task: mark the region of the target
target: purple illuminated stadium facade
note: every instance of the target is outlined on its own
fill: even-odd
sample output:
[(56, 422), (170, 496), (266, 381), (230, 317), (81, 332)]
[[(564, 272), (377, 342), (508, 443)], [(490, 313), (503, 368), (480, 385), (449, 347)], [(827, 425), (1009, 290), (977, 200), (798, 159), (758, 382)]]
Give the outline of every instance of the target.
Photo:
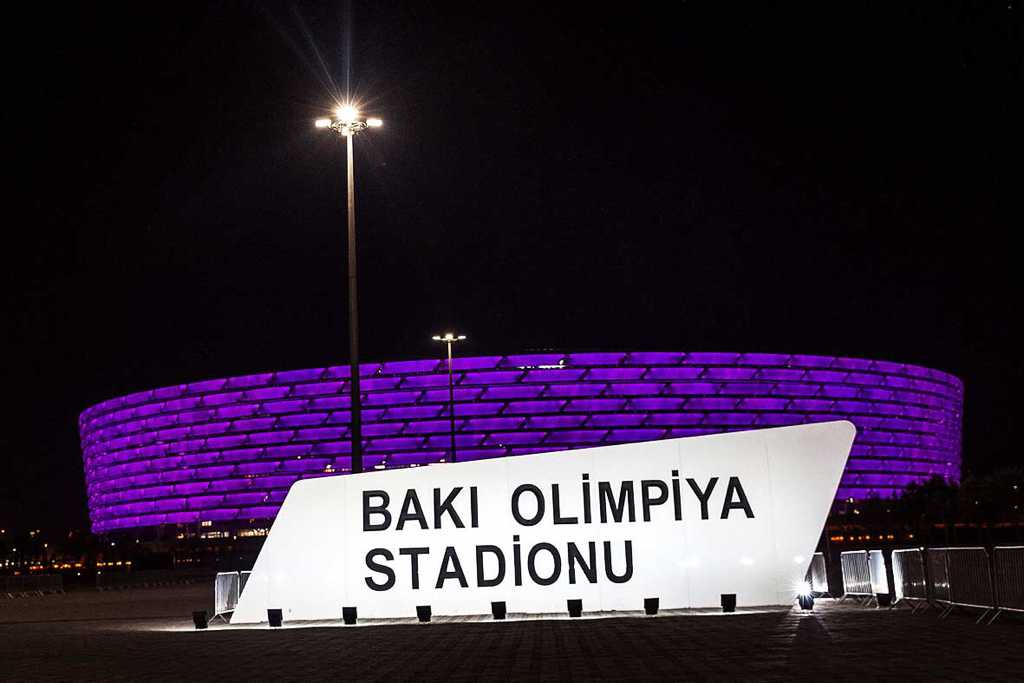
[[(937, 475), (959, 479), (963, 390), (958, 378), (933, 369), (890, 362), (819, 356), (751, 353), (630, 352), (461, 357), (455, 361), (457, 455), (460, 461), (849, 418), (859, 429), (838, 493), (838, 499), (893, 495), (909, 483)], [(291, 484), (301, 478), (329, 476), (350, 471), (348, 366), (265, 373), (185, 384), (135, 393), (90, 407), (79, 418), (92, 530), (103, 533), (179, 524), (270, 525)], [(447, 366), (443, 360), (417, 360), (361, 365), (365, 468), (413, 467), (450, 459)]]

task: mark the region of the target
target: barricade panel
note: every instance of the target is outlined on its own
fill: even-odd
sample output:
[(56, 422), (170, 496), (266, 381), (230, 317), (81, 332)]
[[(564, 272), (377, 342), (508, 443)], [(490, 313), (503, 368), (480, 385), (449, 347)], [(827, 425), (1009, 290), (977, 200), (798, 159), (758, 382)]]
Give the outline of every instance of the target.
[(896, 601), (907, 600), (919, 600), (926, 601), (928, 597), (928, 586), (922, 549), (916, 548), (900, 549), (892, 551), (892, 560), (894, 587)]
[(942, 558), (945, 571), (946, 584), (944, 593), (940, 593), (940, 585), (935, 575), (932, 576), (936, 600), (946, 601), (951, 605), (980, 608), (987, 610), (995, 608), (995, 601), (988, 553), (983, 547), (967, 547), (965, 548), (939, 548), (929, 549), (929, 557), (936, 556), (935, 567), (939, 566), (938, 558)]
[(820, 552), (816, 552), (813, 556), (808, 572), (808, 579), (811, 585), (811, 590), (816, 593), (825, 594), (829, 592), (827, 577), (827, 569), (824, 554)]
[(938, 601), (951, 602), (951, 596), (947, 554), (945, 548), (928, 548), (927, 553), (927, 566), (932, 592), (932, 598)]
[(237, 604), (240, 593), (240, 578), (238, 572), (221, 572), (216, 575), (215, 582), (215, 598), (214, 617), (225, 615), (233, 612)]
[(995, 601), (988, 552), (983, 548), (948, 548), (950, 581), (953, 603), (958, 605), (991, 608), (995, 606)]
[(1012, 546), (1008, 547), (995, 547), (993, 553), (993, 564), (995, 581), (996, 601), (1000, 609), (1018, 611), (1024, 611), (1024, 546)]
[(882, 550), (870, 550), (868, 554), (869, 573), (872, 593), (875, 595), (889, 595), (891, 591), (886, 571), (884, 555)]
[(0, 597), (9, 598), (34, 595), (39, 596), (47, 594), (63, 593), (63, 577), (58, 574), (40, 574), (38, 575), (28, 575), (0, 577)]
[(252, 573), (251, 571), (240, 571), (239, 574), (239, 598), (243, 592), (247, 582)]
[(873, 596), (868, 561), (868, 551), (847, 551), (840, 554), (842, 572), (844, 595), (853, 596)]
[(111, 571), (98, 572), (96, 576), (96, 586), (98, 590), (116, 590), (157, 587), (176, 584), (186, 584), (198, 581), (205, 581), (214, 575), (214, 571), (207, 569), (176, 569), (172, 570)]

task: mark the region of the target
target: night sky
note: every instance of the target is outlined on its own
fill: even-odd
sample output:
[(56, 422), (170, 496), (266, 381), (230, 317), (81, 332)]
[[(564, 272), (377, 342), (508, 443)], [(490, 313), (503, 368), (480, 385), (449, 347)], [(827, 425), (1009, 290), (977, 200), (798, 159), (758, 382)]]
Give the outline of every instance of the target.
[(385, 126), (356, 140), (362, 355), (366, 361), (438, 355), (428, 337), (451, 326), (471, 337), (463, 353), (505, 353), (535, 350), (730, 350), (837, 354), (918, 363), (953, 372), (966, 381), (965, 468), (978, 474), (1023, 462), (1018, 398), (1024, 382), (1018, 335), (1020, 247), (1009, 240), (1023, 228), (1024, 39), (1019, 0), (995, 2), (667, 3), (614, 6), (513, 3), (116, 3), (7, 15), (9, 191), (4, 232), (4, 397), (10, 401), (0, 436), (0, 527), (60, 529), (87, 525), (76, 415), (90, 404), (136, 390), (227, 375), (347, 362), (343, 146), (313, 125), (348, 88)]

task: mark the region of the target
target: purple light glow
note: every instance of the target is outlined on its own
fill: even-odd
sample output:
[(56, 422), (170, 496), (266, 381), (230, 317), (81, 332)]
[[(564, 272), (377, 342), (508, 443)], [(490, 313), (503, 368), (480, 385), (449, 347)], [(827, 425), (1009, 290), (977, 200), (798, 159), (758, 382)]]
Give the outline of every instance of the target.
[[(934, 474), (959, 479), (963, 390), (957, 377), (932, 369), (873, 360), (778, 354), (635, 352), (464, 357), (455, 360), (457, 435), (459, 461), (841, 419), (854, 421), (859, 430), (837, 498), (886, 496)], [(295, 480), (350, 472), (348, 368), (342, 366), (242, 376), (181, 384), (108, 400), (83, 411), (79, 424), (93, 530), (98, 533), (147, 526), (215, 520), (271, 520)], [(366, 466), (392, 468), (449, 461), (447, 363), (430, 359), (361, 365)]]

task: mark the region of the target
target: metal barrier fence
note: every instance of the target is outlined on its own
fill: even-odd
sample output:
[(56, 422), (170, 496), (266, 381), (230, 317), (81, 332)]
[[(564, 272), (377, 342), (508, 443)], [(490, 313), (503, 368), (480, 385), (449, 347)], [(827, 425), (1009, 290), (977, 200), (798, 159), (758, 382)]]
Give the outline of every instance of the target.
[(240, 571), (239, 574), (240, 581), (239, 584), (239, 598), (244, 591), (246, 585), (249, 578), (252, 573), (251, 571)]
[(811, 563), (807, 575), (807, 580), (810, 584), (812, 592), (820, 596), (829, 595), (829, 590), (827, 576), (827, 568), (824, 553), (816, 552), (812, 557)]
[(929, 597), (928, 580), (925, 568), (924, 553), (922, 548), (892, 550), (892, 566), (895, 598), (893, 606), (906, 602), (911, 605), (914, 611), (922, 607), (927, 609)]
[(884, 554), (882, 550), (870, 550), (868, 553), (868, 560), (871, 588), (873, 595), (891, 595), (891, 590), (886, 570)]
[(945, 553), (941, 552), (932, 552), (938, 549), (928, 549), (926, 553), (926, 568), (930, 589), (929, 600), (949, 602), (951, 598), (950, 584), (948, 566)]
[(868, 550), (842, 552), (840, 556), (843, 582), (843, 594), (841, 601), (850, 596), (855, 599), (866, 598), (870, 601), (874, 596), (872, 589), (870, 570), (868, 559)]
[(240, 577), (238, 572), (220, 572), (215, 576), (214, 607), (213, 619), (220, 618), (227, 622), (227, 615), (233, 613), (240, 595)]
[(947, 603), (946, 609), (941, 616), (945, 617), (956, 607), (982, 608), (983, 612), (978, 621), (983, 621), (990, 612), (997, 609), (988, 552), (982, 547), (970, 547), (966, 548), (928, 548), (929, 569), (937, 572), (932, 575), (933, 587), (933, 600)]
[[(992, 557), (997, 607), (999, 611), (1015, 611), (1024, 612), (1024, 546), (995, 547)], [(994, 621), (999, 612), (991, 618)]]
[(205, 580), (214, 575), (214, 571), (206, 569), (181, 569), (177, 570), (150, 570), (119, 572), (97, 572), (96, 579), (96, 588), (101, 591), (110, 590), (119, 590), (141, 588), (150, 588), (182, 584), (190, 584), (198, 581)]
[(1024, 546), (996, 547), (991, 554), (983, 547), (894, 549), (892, 555), (895, 601), (894, 606), (904, 603), (912, 606), (915, 612), (936, 603), (943, 608), (940, 618), (945, 618), (957, 607), (980, 609), (981, 614), (976, 621), (991, 623), (1004, 611), (1024, 612)]
[(11, 598), (37, 596), (49, 594), (59, 594), (64, 592), (62, 575), (57, 574), (43, 574), (39, 575), (31, 575), (9, 576), (0, 577), (0, 598)]

